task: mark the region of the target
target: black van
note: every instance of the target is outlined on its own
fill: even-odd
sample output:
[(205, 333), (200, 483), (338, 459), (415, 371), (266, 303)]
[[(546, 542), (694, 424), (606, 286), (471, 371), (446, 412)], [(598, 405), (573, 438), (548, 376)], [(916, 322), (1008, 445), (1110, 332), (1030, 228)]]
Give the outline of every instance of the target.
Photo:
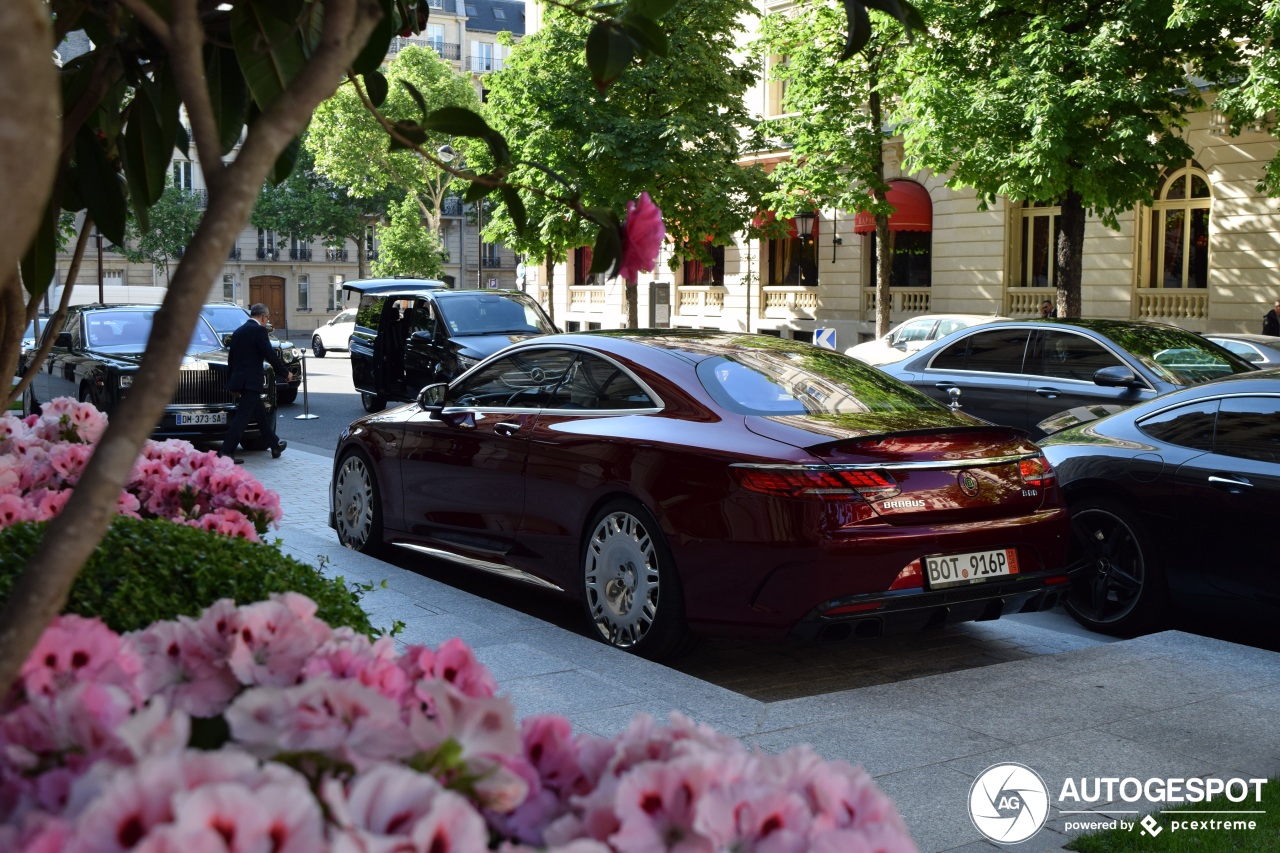
[(524, 292), (503, 290), (452, 290), (443, 282), (425, 279), (368, 279), (344, 283), (343, 289), (360, 295), (350, 352), (353, 381), (367, 412), (381, 411), (388, 402), (412, 402), (424, 385), (448, 381), (509, 344), (522, 339), (558, 331), (541, 306)]

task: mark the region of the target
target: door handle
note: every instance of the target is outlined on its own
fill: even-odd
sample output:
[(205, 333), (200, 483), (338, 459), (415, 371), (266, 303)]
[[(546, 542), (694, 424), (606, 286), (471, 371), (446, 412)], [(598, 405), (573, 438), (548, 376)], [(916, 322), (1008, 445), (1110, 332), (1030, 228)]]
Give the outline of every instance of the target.
[(957, 383), (951, 382), (942, 382), (938, 383), (935, 383), (935, 388), (946, 391), (953, 387), (957, 387)]
[(1253, 483), (1242, 477), (1235, 477), (1216, 475), (1209, 475), (1208, 480), (1209, 484), (1225, 490), (1229, 492), (1238, 494), (1253, 487)]
[(1061, 392), (1057, 388), (1042, 387), (1035, 389), (1035, 393), (1043, 397), (1050, 399), (1056, 399)]
[(514, 435), (520, 430), (521, 426), (520, 422), (500, 422), (494, 426), (494, 432), (499, 435), (505, 437), (510, 437)]

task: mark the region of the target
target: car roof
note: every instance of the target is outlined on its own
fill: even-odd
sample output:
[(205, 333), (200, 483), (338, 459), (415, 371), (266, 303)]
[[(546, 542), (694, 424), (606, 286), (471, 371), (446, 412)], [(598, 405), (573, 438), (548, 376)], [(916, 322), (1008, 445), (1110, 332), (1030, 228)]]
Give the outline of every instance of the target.
[(908, 318), (898, 325), (904, 325), (911, 322), (922, 320), (953, 320), (978, 321), (993, 321), (1012, 320), (1013, 318), (999, 315), (987, 314), (959, 313), (929, 313)]
[(739, 352), (765, 349), (774, 351), (793, 352), (811, 351), (815, 347), (807, 343), (767, 335), (691, 329), (614, 329), (561, 333), (534, 337), (513, 346), (521, 348), (552, 346), (584, 346), (619, 355), (625, 355), (628, 349), (642, 347), (648, 350), (661, 351), (694, 363), (711, 358)]
[(448, 289), (448, 285), (442, 281), (428, 279), (410, 278), (379, 278), (377, 279), (361, 279), (343, 283), (343, 290), (364, 294), (373, 294), (382, 295), (394, 293), (400, 293), (415, 294), (423, 291), (443, 289)]
[(1218, 338), (1223, 339), (1241, 341), (1270, 347), (1274, 349), (1280, 349), (1280, 337), (1251, 333), (1225, 332), (1207, 332), (1202, 335), (1210, 339)]

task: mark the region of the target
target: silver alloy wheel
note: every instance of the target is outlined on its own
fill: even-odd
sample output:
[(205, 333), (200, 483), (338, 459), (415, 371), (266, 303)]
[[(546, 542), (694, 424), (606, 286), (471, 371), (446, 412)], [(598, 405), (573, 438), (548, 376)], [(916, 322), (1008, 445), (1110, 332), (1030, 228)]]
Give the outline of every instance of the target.
[(343, 546), (357, 550), (364, 550), (369, 546), (374, 527), (375, 499), (372, 476), (363, 458), (353, 453), (345, 458), (339, 469), (334, 489), (335, 523), (339, 540)]
[(659, 564), (654, 542), (640, 520), (629, 512), (616, 510), (602, 518), (591, 535), (586, 548), (584, 575), (587, 608), (596, 630), (605, 641), (618, 648), (631, 648), (643, 641), (653, 626), (659, 602)]

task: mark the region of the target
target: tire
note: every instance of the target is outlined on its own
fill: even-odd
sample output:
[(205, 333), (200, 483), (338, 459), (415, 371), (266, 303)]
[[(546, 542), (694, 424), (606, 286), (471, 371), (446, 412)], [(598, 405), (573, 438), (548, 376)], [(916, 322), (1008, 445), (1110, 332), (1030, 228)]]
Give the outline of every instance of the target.
[(582, 594), (592, 636), (614, 647), (654, 660), (672, 659), (691, 650), (695, 641), (685, 621), (683, 595), (671, 554), (653, 516), (637, 502), (619, 499), (609, 502), (596, 513), (584, 530), (581, 546)]
[(381, 500), (371, 466), (365, 454), (349, 450), (341, 459), (335, 473), (333, 492), (334, 522), (339, 541), (345, 547), (370, 555), (380, 554), (384, 550)]
[(1085, 566), (1073, 580), (1065, 606), (1068, 613), (1085, 627), (1098, 632), (1119, 636), (1132, 636), (1157, 629), (1168, 616), (1166, 579), (1153, 543), (1135, 514), (1110, 498), (1084, 498), (1070, 508), (1073, 535), (1071, 564), (1084, 561)]
[(371, 413), (375, 413), (383, 410), (387, 404), (383, 397), (366, 392), (361, 392), (361, 402), (366, 412)]
[(312, 339), (311, 344), (313, 355), (318, 358), (324, 358), (327, 352), (319, 336), (315, 335)]
[(277, 391), (277, 405), (289, 405), (294, 403), (297, 397), (298, 389), (292, 386), (278, 386)]

